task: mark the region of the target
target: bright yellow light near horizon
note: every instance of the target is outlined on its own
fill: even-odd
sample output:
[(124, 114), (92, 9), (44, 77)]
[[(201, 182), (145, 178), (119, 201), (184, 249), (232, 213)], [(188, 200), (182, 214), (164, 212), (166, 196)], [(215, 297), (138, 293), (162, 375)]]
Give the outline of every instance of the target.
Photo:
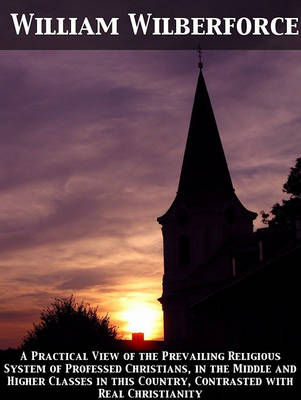
[(135, 306), (123, 312), (123, 318), (127, 323), (126, 329), (131, 333), (143, 332), (146, 339), (150, 339), (154, 334), (156, 329), (156, 325), (158, 318), (157, 311), (147, 306), (140, 305), (142, 306)]

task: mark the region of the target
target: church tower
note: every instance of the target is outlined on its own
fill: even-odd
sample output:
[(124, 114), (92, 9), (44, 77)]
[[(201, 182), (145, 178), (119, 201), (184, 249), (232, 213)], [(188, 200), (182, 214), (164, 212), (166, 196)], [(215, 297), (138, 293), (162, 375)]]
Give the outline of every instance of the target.
[(244, 207), (235, 194), (216, 123), (210, 100), (200, 64), (200, 69), (182, 167), (177, 194), (172, 204), (166, 213), (157, 219), (162, 226), (164, 257), (163, 295), (159, 300), (162, 304), (164, 317), (164, 337), (167, 345), (192, 343), (194, 331), (192, 309), (194, 304), (223, 285), (232, 276), (233, 270), (231, 253), (229, 244), (238, 238), (253, 233), (253, 221), (257, 215)]

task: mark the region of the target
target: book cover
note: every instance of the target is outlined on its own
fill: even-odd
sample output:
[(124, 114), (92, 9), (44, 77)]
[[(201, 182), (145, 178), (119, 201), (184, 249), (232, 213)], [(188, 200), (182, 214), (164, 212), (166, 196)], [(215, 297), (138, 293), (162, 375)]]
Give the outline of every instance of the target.
[(300, 265), (301, 217), (300, 100), (300, 36), (299, 5), (297, 1), (244, 4), (235, 1), (221, 2), (103, 1), (82, 2), (65, 0), (57, 4), (34, 1), (5, 3), (0, 6), (1, 168), (0, 231), (1, 267), (1, 391), (9, 398), (141, 398), (247, 399), (261, 396), (267, 399), (298, 398), (299, 327), (298, 269)]

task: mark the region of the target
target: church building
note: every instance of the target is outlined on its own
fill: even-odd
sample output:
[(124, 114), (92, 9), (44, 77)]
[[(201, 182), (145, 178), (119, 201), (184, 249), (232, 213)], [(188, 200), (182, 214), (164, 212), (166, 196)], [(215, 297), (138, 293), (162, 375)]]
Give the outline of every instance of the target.
[[(269, 281), (269, 269), (274, 262), (279, 268), (272, 295), (275, 304), (283, 302), (278, 292), (274, 293), (277, 287), (277, 282), (281, 285), (283, 261), (279, 262), (279, 256), (284, 256), (275, 252), (275, 248), (284, 248), (290, 240), (294, 243), (289, 249), (296, 251), (295, 239), (288, 236), (284, 238), (277, 233), (272, 234), (263, 229), (253, 233), (253, 222), (257, 214), (249, 210), (240, 202), (234, 190), (208, 93), (200, 64), (200, 69), (184, 156), (177, 193), (175, 199), (166, 213), (158, 218), (158, 222), (162, 225), (164, 258), (163, 294), (159, 300), (162, 305), (164, 317), (164, 340), (166, 346), (232, 346), (252, 343), (253, 337), (263, 337), (254, 335), (254, 326), (258, 327), (258, 318), (265, 319), (266, 313), (273, 315), (269, 309), (265, 309), (265, 297), (272, 286)], [(247, 315), (245, 311), (256, 303), (256, 318), (250, 309)]]

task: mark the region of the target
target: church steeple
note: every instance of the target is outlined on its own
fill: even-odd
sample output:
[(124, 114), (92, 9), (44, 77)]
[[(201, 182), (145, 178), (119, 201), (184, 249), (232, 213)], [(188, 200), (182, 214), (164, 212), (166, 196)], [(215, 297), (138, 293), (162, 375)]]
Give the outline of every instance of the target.
[(224, 200), (233, 194), (234, 190), (225, 157), (214, 115), (210, 100), (202, 72), (202, 66), (200, 63), (200, 71), (194, 101), (187, 141), (178, 189), (178, 196), (185, 198), (198, 197), (204, 197), (209, 200), (214, 196), (222, 197)]
[(162, 226), (164, 254), (163, 294), (159, 300), (162, 304), (164, 313), (164, 336), (167, 344), (190, 342), (193, 331), (193, 318), (191, 312), (191, 308), (195, 303), (223, 285), (233, 272), (232, 245), (237, 239), (252, 233), (255, 214), (244, 207), (235, 194), (216, 123), (210, 100), (202, 72), (200, 68), (188, 135), (177, 194), (169, 210), (157, 220)]
[[(162, 216), (158, 218), (158, 222), (161, 224), (172, 215), (182, 213), (184, 209), (214, 209), (220, 212), (224, 212), (227, 219), (232, 219), (233, 209), (235, 205), (236, 214), (247, 216), (251, 221), (258, 215), (249, 211), (241, 204), (234, 191), (229, 171), (223, 149), (211, 103), (202, 71), (202, 63), (199, 64), (200, 70), (194, 100), (189, 129), (180, 177), (177, 194), (174, 201), (168, 211)], [(230, 213), (231, 217), (227, 218)]]

